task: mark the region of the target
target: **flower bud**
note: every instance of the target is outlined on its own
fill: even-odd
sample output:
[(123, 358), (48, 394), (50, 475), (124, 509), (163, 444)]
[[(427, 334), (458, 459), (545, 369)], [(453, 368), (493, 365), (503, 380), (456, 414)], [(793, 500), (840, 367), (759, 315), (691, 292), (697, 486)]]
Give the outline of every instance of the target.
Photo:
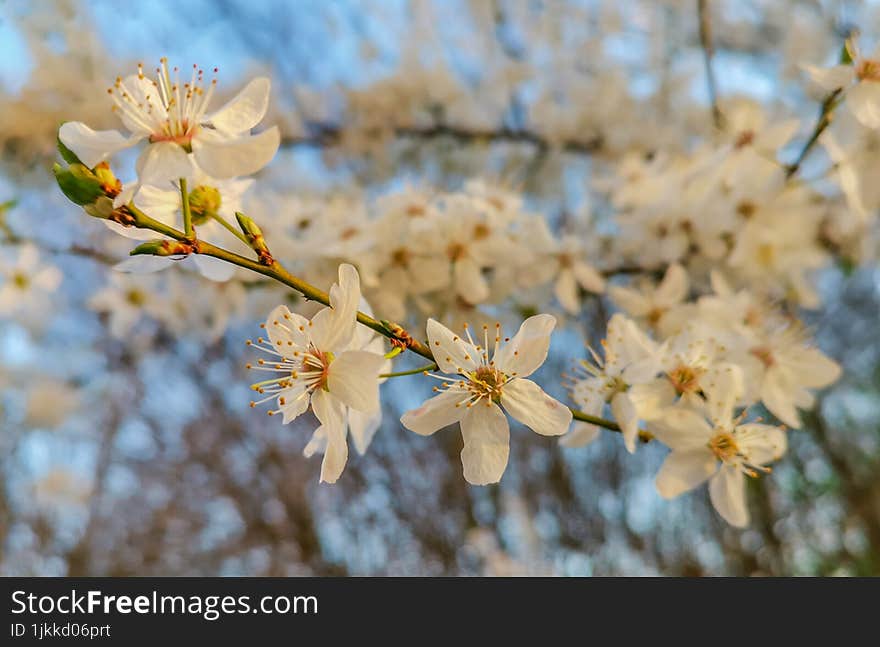
[(264, 265), (271, 265), (275, 262), (268, 248), (261, 230), (255, 222), (241, 212), (236, 212), (236, 218), (242, 231), (247, 239), (250, 245)]
[(66, 169), (56, 163), (53, 167), (53, 172), (60, 189), (69, 200), (81, 206), (94, 203), (98, 198), (106, 196), (101, 181), (88, 168), (80, 164), (72, 164)]
[(199, 185), (189, 192), (188, 200), (193, 220), (193, 225), (199, 225), (203, 224), (211, 217), (218, 212), (222, 202), (222, 198), (220, 192), (217, 188), (205, 185)]
[(156, 239), (141, 244), (130, 251), (130, 255), (150, 255), (167, 257), (168, 256), (186, 256), (196, 251), (195, 246), (192, 244), (180, 241), (161, 239)]

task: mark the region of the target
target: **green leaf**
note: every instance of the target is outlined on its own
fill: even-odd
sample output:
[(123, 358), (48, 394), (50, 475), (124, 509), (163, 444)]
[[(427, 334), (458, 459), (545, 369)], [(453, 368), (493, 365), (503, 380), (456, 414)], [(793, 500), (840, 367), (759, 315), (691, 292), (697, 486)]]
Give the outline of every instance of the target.
[(56, 163), (53, 167), (53, 172), (60, 189), (69, 200), (80, 206), (94, 203), (100, 197), (105, 195), (99, 180), (84, 166), (80, 164), (73, 164), (67, 169)]

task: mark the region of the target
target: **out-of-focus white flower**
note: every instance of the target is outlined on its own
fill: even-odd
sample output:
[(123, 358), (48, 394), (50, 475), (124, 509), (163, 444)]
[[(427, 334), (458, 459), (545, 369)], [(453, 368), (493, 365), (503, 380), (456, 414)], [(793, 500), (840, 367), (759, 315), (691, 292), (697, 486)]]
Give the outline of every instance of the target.
[(190, 81), (181, 84), (177, 68), (173, 69), (173, 80), (164, 57), (154, 80), (147, 77), (140, 65), (137, 74), (118, 79), (108, 91), (123, 123), (131, 134), (126, 136), (117, 131), (95, 131), (80, 122), (67, 122), (59, 129), (59, 139), (90, 167), (146, 139), (148, 144), (138, 159), (138, 175), (141, 182), (157, 184), (187, 176), (191, 169), (188, 157), (191, 152), (200, 167), (212, 176), (222, 179), (253, 174), (272, 160), (280, 142), (279, 132), (276, 126), (253, 136), (250, 132), (262, 119), (268, 107), (270, 81), (263, 77), (255, 78), (234, 98), (215, 112), (206, 114), (216, 83), (216, 78), (205, 88), (203, 72), (194, 64)]
[(687, 298), (689, 286), (688, 274), (682, 266), (677, 263), (669, 266), (662, 281), (656, 286), (647, 286), (640, 290), (619, 286), (609, 286), (608, 292), (614, 302), (628, 314), (635, 319), (644, 321), (649, 325), (662, 330), (666, 324), (665, 320), (669, 312)]
[(844, 104), (861, 123), (869, 128), (875, 129), (880, 128), (880, 46), (868, 57), (862, 57), (850, 40), (847, 44), (853, 63), (836, 65), (826, 68), (809, 65), (802, 66), (814, 83), (829, 93), (840, 89), (845, 93)]
[(439, 394), (401, 416), (401, 423), (407, 428), (422, 435), (429, 435), (450, 424), (460, 421), (464, 445), (461, 455), (465, 479), (476, 486), (499, 482), (506, 467), (509, 453), (509, 425), (502, 410), (537, 433), (550, 436), (562, 435), (567, 431), (572, 419), (572, 413), (567, 407), (548, 395), (533, 381), (525, 379), (541, 366), (547, 355), (552, 331), (556, 321), (550, 314), (534, 315), (524, 321), (515, 337), (502, 339), (499, 323), (494, 330), (494, 350), (490, 360), (489, 347), (489, 326), (483, 326), (483, 346), (476, 345), (466, 327), (466, 341), (435, 320), (428, 319), (427, 333), (435, 361), (442, 372), (460, 377), (434, 376), (443, 383), (434, 389)]
[(587, 253), (584, 238), (568, 234), (558, 239), (552, 234), (544, 217), (533, 217), (526, 222), (521, 239), (534, 256), (523, 268), (526, 285), (542, 284), (552, 280), (554, 296), (569, 314), (577, 314), (581, 308), (580, 288), (595, 293), (602, 293), (606, 287), (604, 278), (586, 259)]
[(154, 275), (135, 275), (119, 273), (111, 273), (108, 277), (108, 284), (94, 293), (88, 300), (89, 307), (97, 312), (107, 314), (109, 318), (109, 327), (111, 335), (120, 339), (125, 338), (145, 314), (166, 322), (173, 322), (173, 318), (169, 319), (169, 309), (160, 289), (160, 283)]
[(61, 272), (54, 266), (42, 261), (37, 247), (30, 243), (21, 244), (16, 253), (3, 252), (0, 256), (0, 310), (0, 314), (9, 315), (25, 311), (40, 311), (49, 305), (48, 297), (59, 287), (62, 279)]
[(728, 406), (710, 423), (701, 411), (679, 407), (668, 410), (660, 418), (648, 423), (652, 433), (672, 450), (664, 462), (656, 478), (657, 491), (666, 499), (676, 497), (697, 487), (708, 479), (711, 502), (716, 510), (730, 525), (743, 527), (749, 524), (749, 514), (745, 498), (745, 476), (757, 477), (760, 472), (770, 472), (766, 464), (780, 458), (786, 452), (787, 442), (785, 431), (781, 428), (755, 423), (741, 424), (742, 418), (732, 419), (732, 407)]
[[(575, 378), (570, 388), (573, 400), (583, 412), (600, 418), (606, 403), (610, 403), (612, 412), (621, 429), (627, 451), (634, 453), (638, 436), (639, 413), (637, 403), (631, 396), (631, 387), (636, 384), (644, 384), (652, 381), (660, 369), (656, 344), (641, 331), (634, 322), (619, 314), (614, 314), (609, 322), (606, 339), (601, 340), (605, 357), (604, 361), (590, 348), (595, 364), (584, 361), (582, 375)], [(560, 439), (560, 444), (569, 447), (578, 447), (592, 442), (600, 431), (596, 425), (577, 421), (571, 432)]]
[[(321, 424), (306, 452), (310, 454), (319, 449), (324, 451), (320, 481), (334, 483), (342, 473), (348, 458), (347, 438), (351, 410), (369, 415), (379, 411), (379, 374), (386, 360), (381, 354), (351, 347), (356, 327), (356, 317), (361, 297), (358, 272), (352, 265), (343, 264), (339, 266), (339, 282), (330, 288), (330, 306), (321, 310), (310, 320), (289, 311), (286, 306), (279, 306), (272, 311), (264, 324), (269, 340), (261, 338), (253, 346), (271, 355), (269, 360), (260, 359), (257, 365), (248, 368), (282, 374), (281, 376), (256, 383), (251, 387), (264, 396), (259, 402), (251, 402), (253, 406), (274, 398), (278, 408), (269, 411), (270, 415), (282, 413), (284, 425), (291, 422), (310, 407)], [(362, 423), (369, 426), (369, 418)]]

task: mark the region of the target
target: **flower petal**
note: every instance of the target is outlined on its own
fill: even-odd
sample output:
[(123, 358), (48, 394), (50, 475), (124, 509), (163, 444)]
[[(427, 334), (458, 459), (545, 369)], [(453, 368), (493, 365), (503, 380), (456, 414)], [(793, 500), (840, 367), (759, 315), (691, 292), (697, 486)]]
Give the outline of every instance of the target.
[(96, 131), (80, 122), (65, 122), (59, 129), (58, 137), (64, 145), (76, 154), (85, 165), (91, 168), (120, 151), (135, 145), (143, 137), (139, 136), (126, 137), (121, 133), (114, 130)]
[(204, 120), (223, 134), (237, 135), (248, 131), (257, 125), (264, 117), (268, 108), (271, 83), (267, 77), (258, 77), (251, 81), (232, 99)]
[(862, 81), (848, 91), (846, 95), (846, 104), (860, 123), (869, 128), (874, 129), (880, 128), (880, 83), (873, 81)]
[(427, 323), (426, 330), (432, 353), (436, 362), (443, 373), (455, 374), (472, 371), (477, 368), (480, 353), (472, 344), (456, 335), (444, 325), (430, 317)]
[(576, 262), (572, 268), (574, 275), (579, 283), (584, 289), (594, 293), (600, 293), (604, 292), (606, 283), (604, 278), (597, 270), (587, 263), (583, 262)]
[(202, 255), (194, 255), (192, 258), (200, 274), (211, 281), (222, 283), (229, 281), (234, 275), (237, 267), (231, 263), (213, 257)]
[(430, 435), (447, 426), (459, 421), (468, 409), (463, 406), (455, 406), (465, 399), (465, 393), (453, 391), (445, 391), (425, 401), (420, 407), (406, 412), (400, 419), (401, 424), (409, 430), (422, 435)]
[(112, 269), (116, 271), (124, 273), (143, 274), (158, 272), (167, 269), (173, 265), (173, 258), (145, 255), (136, 255), (128, 258), (114, 265)]
[(783, 372), (775, 368), (771, 368), (767, 372), (762, 383), (760, 395), (761, 399), (768, 410), (789, 427), (797, 428), (801, 426), (800, 417), (795, 406), (795, 388), (787, 381)]
[(571, 431), (560, 438), (559, 442), (561, 446), (569, 448), (581, 447), (591, 443), (599, 436), (600, 429), (597, 425), (576, 421)]
[(284, 305), (279, 305), (270, 312), (265, 323), (265, 328), (272, 347), (284, 355), (286, 350), (295, 347), (306, 348), (309, 344), (309, 337), (307, 332), (308, 320), (300, 315), (293, 313)]
[(371, 413), (366, 413), (351, 409), (348, 411), (349, 432), (356, 449), (361, 456), (366, 452), (373, 437), (381, 424), (382, 416), (381, 410)]
[(315, 415), (321, 423), (321, 427), (326, 435), (327, 443), (322, 464), (320, 482), (335, 483), (341, 474), (347, 461), (348, 451), (346, 436), (347, 430), (343, 403), (326, 391), (319, 389), (313, 393), (311, 400), (312, 408)]
[(626, 449), (631, 454), (635, 452), (636, 444), (638, 437), (638, 415), (635, 407), (627, 393), (620, 392), (615, 394), (611, 401), (611, 408), (615, 421), (620, 425)]
[(746, 504), (744, 474), (737, 467), (730, 465), (724, 465), (710, 481), (709, 486), (710, 499), (717, 512), (730, 524), (736, 527), (746, 527), (749, 522), (749, 512)]
[(554, 288), (554, 294), (562, 307), (570, 314), (576, 314), (580, 307), (580, 302), (577, 283), (574, 275), (571, 269), (564, 269), (559, 272)]
[(250, 175), (260, 170), (272, 160), (280, 144), (280, 133), (276, 126), (255, 135), (248, 135), (229, 140), (227, 139), (195, 136), (192, 141), (193, 152), (199, 167), (212, 177), (222, 179)]
[(457, 294), (470, 304), (475, 305), (488, 299), (490, 292), (488, 284), (485, 278), (482, 274), (480, 266), (472, 259), (466, 256), (453, 264), (453, 278)]
[(367, 413), (376, 412), (379, 408), (379, 391), (378, 376), (386, 358), (379, 354), (358, 350), (344, 351), (332, 361), (329, 367), (327, 385), (330, 392), (351, 408)]
[(497, 368), (508, 375), (518, 377), (526, 377), (538, 369), (546, 359), (550, 343), (550, 337), (556, 323), (556, 318), (548, 314), (539, 314), (528, 318), (523, 322), (515, 336), (508, 342), (503, 343), (495, 353), (493, 359)]
[(461, 454), (464, 477), (470, 484), (483, 485), (499, 482), (504, 472), (509, 458), (509, 428), (507, 420), (500, 408), (494, 404), (482, 402), (469, 408), (461, 420), (461, 427), (464, 444)]
[(356, 326), (356, 319), (361, 296), (359, 276), (357, 271), (352, 265), (344, 263), (338, 267), (338, 283), (334, 283), (329, 292), (330, 307), (321, 310), (313, 317), (310, 334), (315, 345), (318, 349), (326, 351), (335, 351), (346, 346), (354, 334)]
[(707, 480), (717, 470), (717, 460), (706, 447), (681, 451), (673, 451), (668, 455), (656, 477), (656, 487), (661, 496), (667, 499), (671, 499), (695, 488)]
[(525, 379), (513, 379), (502, 387), (501, 403), (503, 407), (512, 417), (539, 434), (547, 436), (557, 436), (565, 434), (568, 430), (572, 420), (572, 413), (570, 409), (544, 392), (535, 382)]
[(654, 419), (648, 421), (649, 428), (659, 440), (674, 450), (681, 450), (692, 449), (705, 445), (711, 437), (713, 430), (703, 415), (691, 409), (680, 407), (673, 407), (664, 410)]
[(141, 154), (137, 161), (137, 168), (138, 178), (141, 184), (153, 184), (162, 186), (171, 181), (189, 177), (193, 171), (192, 164), (185, 150), (177, 144), (170, 142), (158, 142), (149, 145)]
[(661, 283), (657, 286), (655, 296), (656, 303), (663, 306), (669, 306), (677, 304), (684, 300), (687, 295), (689, 284), (688, 275), (684, 268), (679, 264), (675, 263), (668, 268)]

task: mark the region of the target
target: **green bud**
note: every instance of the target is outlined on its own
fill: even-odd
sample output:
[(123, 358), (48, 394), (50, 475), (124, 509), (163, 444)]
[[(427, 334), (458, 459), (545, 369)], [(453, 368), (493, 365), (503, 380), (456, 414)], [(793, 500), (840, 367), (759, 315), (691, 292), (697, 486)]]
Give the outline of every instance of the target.
[(270, 265), (274, 262), (262, 232), (258, 225), (252, 219), (240, 212), (236, 212), (236, 218), (241, 229), (248, 241), (251, 247), (257, 254), (261, 262), (266, 265)]
[(113, 200), (106, 196), (101, 195), (94, 203), (83, 205), (84, 209), (88, 215), (101, 219), (112, 219), (114, 209)]
[(199, 185), (190, 192), (188, 198), (189, 203), (194, 225), (201, 225), (219, 211), (222, 202), (222, 198), (219, 190), (214, 187), (203, 185)]
[(161, 239), (157, 239), (148, 241), (139, 245), (130, 251), (130, 255), (150, 255), (167, 257), (168, 256), (187, 256), (195, 251), (194, 245), (187, 243), (173, 240)]
[(53, 167), (53, 172), (59, 187), (67, 198), (76, 204), (83, 205), (94, 203), (100, 197), (105, 195), (101, 181), (86, 167), (81, 164), (72, 164), (66, 169), (56, 163)]

